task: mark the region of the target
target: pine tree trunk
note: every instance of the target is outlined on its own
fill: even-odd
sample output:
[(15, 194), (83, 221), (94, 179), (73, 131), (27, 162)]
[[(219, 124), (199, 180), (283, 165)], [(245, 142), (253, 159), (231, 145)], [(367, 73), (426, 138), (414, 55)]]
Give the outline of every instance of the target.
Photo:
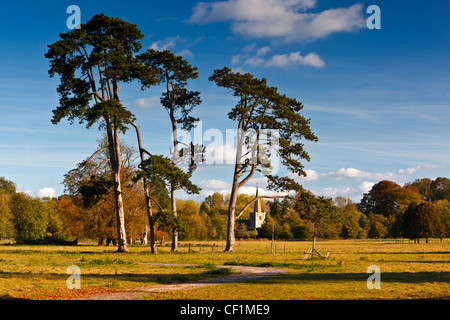
[[(150, 230), (150, 246), (152, 255), (157, 253), (155, 243), (155, 228), (153, 219), (152, 208), (150, 193), (147, 180), (144, 176), (143, 180), (143, 184), (144, 192), (146, 207)], [(131, 123), (135, 128), (137, 136), (138, 145), (140, 152), (141, 163), (144, 163), (144, 150), (142, 144), (139, 128), (135, 123)]]
[[(178, 146), (177, 123), (174, 114), (174, 109), (172, 104), (170, 116), (172, 124), (173, 139), (174, 147), (172, 162), (175, 166), (177, 165), (178, 151)], [(179, 235), (178, 230), (175, 226), (172, 231), (172, 243), (171, 252), (178, 252), (178, 239)], [(171, 185), (171, 209), (175, 217), (177, 216), (176, 199), (176, 190), (173, 183)]]
[(117, 252), (127, 252), (126, 236), (125, 225), (124, 210), (123, 205), (122, 190), (120, 178), (120, 165), (119, 165), (116, 172), (113, 172), (114, 186), (114, 194), (116, 210), (117, 229), (118, 237), (118, 248)]
[(238, 195), (238, 191), (240, 187), (239, 181), (240, 177), (240, 173), (242, 157), (242, 150), (244, 143), (244, 136), (242, 131), (242, 127), (243, 123), (241, 119), (238, 126), (237, 141), (237, 145), (235, 165), (233, 177), (233, 182), (230, 199), (228, 211), (227, 234), (227, 240), (226, 245), (225, 252), (234, 252), (235, 236), (235, 224), (236, 206)]
[(155, 229), (152, 212), (152, 208), (151, 201), (149, 195), (148, 186), (146, 182), (144, 182), (145, 198), (147, 210), (147, 214), (150, 228), (150, 247), (152, 255), (157, 253), (155, 243)]
[[(172, 231), (172, 244), (171, 251), (173, 252), (177, 252), (178, 250), (178, 230), (175, 226)], [(177, 216), (176, 199), (175, 191), (172, 186), (171, 189), (171, 209), (175, 217)]]
[(111, 120), (106, 115), (105, 119), (107, 124), (107, 132), (110, 156), (110, 160), (111, 166), (112, 176), (114, 184), (114, 195), (116, 215), (117, 229), (118, 238), (117, 245), (118, 243), (118, 248), (117, 252), (127, 252), (125, 224), (122, 190), (120, 175), (121, 171), (121, 155), (119, 137), (119, 129), (114, 127), (114, 134), (112, 129)]

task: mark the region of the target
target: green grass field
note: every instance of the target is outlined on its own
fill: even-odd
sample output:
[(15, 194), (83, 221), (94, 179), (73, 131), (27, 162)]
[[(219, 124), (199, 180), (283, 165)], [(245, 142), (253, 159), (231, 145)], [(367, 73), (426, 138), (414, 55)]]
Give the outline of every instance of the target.
[[(150, 255), (149, 248), (138, 245), (129, 247), (130, 252), (123, 254), (114, 253), (116, 247), (102, 247), (82, 243), (78, 246), (10, 245), (0, 245), (0, 297), (11, 299), (64, 299), (118, 291), (145, 286), (183, 282), (225, 275), (223, 271), (214, 267), (220, 265), (241, 265), (285, 268), (288, 273), (241, 283), (230, 283), (186, 291), (176, 291), (149, 295), (144, 299), (257, 299), (261, 300), (352, 299), (450, 299), (450, 239), (445, 239), (442, 243), (434, 239), (428, 243), (415, 244), (409, 241), (387, 240), (349, 240), (319, 241), (315, 247), (323, 254), (330, 253), (328, 259), (303, 259), (305, 251), (311, 248), (311, 242), (275, 242), (272, 247), (270, 241), (237, 241), (234, 254), (221, 252), (224, 242), (201, 242), (192, 242), (190, 254), (188, 243), (180, 243), (180, 253), (170, 253), (170, 246), (158, 247), (160, 254)], [(67, 289), (67, 268), (72, 265), (79, 266), (81, 273), (81, 289)], [(381, 273), (381, 289), (368, 289), (366, 283), (369, 276), (366, 269), (372, 265), (379, 266)]]

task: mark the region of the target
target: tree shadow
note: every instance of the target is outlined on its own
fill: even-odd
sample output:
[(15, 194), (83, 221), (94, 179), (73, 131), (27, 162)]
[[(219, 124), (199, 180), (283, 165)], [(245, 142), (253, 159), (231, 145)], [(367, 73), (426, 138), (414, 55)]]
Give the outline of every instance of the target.
[[(366, 281), (371, 274), (365, 273), (302, 273), (298, 274), (285, 274), (264, 278), (252, 280), (256, 283), (273, 284), (296, 284), (300, 281), (323, 281), (324, 283), (342, 281), (344, 282), (349, 281)], [(450, 283), (450, 272), (381, 272), (381, 282), (400, 283), (408, 283), (412, 284), (440, 282), (445, 283)]]
[(450, 251), (422, 251), (418, 250), (420, 251), (410, 252), (396, 252), (398, 251), (390, 252), (383, 251), (379, 252), (374, 251), (366, 252), (355, 252), (354, 254), (366, 254), (372, 255), (376, 254), (385, 255), (393, 255), (404, 254), (415, 255), (420, 254), (418, 255), (427, 254), (450, 254)]
[[(118, 281), (116, 282), (123, 281), (141, 283), (171, 284), (180, 283), (193, 282), (208, 278), (213, 278), (221, 276), (201, 271), (203, 272), (185, 274), (183, 273), (165, 273), (143, 274), (139, 273), (103, 274), (81, 273), (80, 277), (82, 282), (84, 281), (101, 280), (109, 282)], [(65, 284), (67, 279), (71, 276), (70, 274), (52, 273), (33, 273), (25, 272), (27, 273), (15, 272), (0, 272), (0, 280), (13, 278), (22, 279), (32, 284), (35, 281), (42, 281), (43, 279), (51, 281), (61, 281)]]

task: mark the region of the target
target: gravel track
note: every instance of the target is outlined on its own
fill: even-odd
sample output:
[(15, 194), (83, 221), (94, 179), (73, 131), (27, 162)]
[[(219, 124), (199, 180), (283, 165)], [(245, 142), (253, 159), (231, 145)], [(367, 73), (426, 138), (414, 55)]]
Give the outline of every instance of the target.
[[(223, 268), (231, 268), (234, 270), (239, 272), (239, 274), (205, 279), (193, 282), (180, 283), (176, 284), (156, 285), (131, 289), (120, 292), (107, 293), (79, 298), (73, 300), (130, 300), (150, 295), (153, 293), (158, 293), (181, 290), (188, 290), (211, 286), (229, 283), (233, 283), (246, 281), (273, 276), (287, 272), (286, 270), (277, 268), (238, 266), (226, 266), (222, 265), (216, 267)], [(191, 264), (152, 264), (148, 263), (147, 265), (161, 265), (184, 266), (196, 266)]]

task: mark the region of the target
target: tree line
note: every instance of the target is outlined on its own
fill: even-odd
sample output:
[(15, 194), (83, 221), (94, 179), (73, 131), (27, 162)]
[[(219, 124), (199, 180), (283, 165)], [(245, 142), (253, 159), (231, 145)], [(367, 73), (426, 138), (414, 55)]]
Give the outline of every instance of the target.
[(316, 196), (309, 192), (298, 195), (300, 201), (287, 199), (281, 201), (275, 200), (269, 204), (270, 214), (266, 222), (258, 232), (258, 236), (269, 238), (274, 234), (278, 239), (309, 239), (316, 235), (322, 238), (335, 239), (396, 238), (402, 237), (412, 239), (418, 242), (420, 238), (443, 238), (450, 237), (450, 179), (442, 177), (433, 180), (428, 178), (419, 179), (406, 183), (403, 187), (392, 181), (384, 180), (375, 184), (368, 193), (365, 193), (359, 203), (355, 203), (349, 199), (338, 197), (334, 199)]
[[(297, 195), (296, 200), (288, 199), (261, 200), (262, 210), (267, 212), (266, 220), (260, 229), (249, 230), (244, 223), (237, 220), (235, 232), (237, 238), (248, 239), (309, 240), (315, 236), (325, 239), (407, 238), (418, 241), (422, 238), (441, 238), (450, 237), (450, 178), (438, 178), (434, 180), (428, 179), (419, 179), (401, 186), (391, 181), (380, 181), (357, 203), (343, 197), (338, 197), (334, 199), (317, 196), (307, 190)], [(35, 198), (16, 191), (14, 183), (0, 177), (0, 238), (15, 238), (21, 241), (33, 241), (44, 240), (48, 242), (69, 243), (75, 239), (94, 239), (100, 244), (107, 245), (116, 244), (116, 236), (113, 199), (112, 188), (99, 199), (93, 207), (85, 203), (86, 198), (75, 188), (69, 172), (65, 181), (67, 193), (57, 198)], [(190, 200), (177, 199), (178, 217), (177, 223), (180, 240), (224, 240), (227, 236), (227, 210), (231, 198), (229, 194), (214, 193), (204, 199), (201, 203)], [(132, 180), (124, 176), (124, 199), (126, 199), (126, 231), (129, 236), (128, 243), (138, 242), (147, 245), (148, 223), (146, 217), (145, 200), (139, 183), (133, 184)], [(173, 217), (170, 213), (170, 197), (167, 188), (165, 194), (158, 193), (161, 189), (151, 187), (151, 194), (167, 211), (161, 210), (155, 213), (156, 240), (163, 243), (170, 239), (174, 224)], [(239, 194), (236, 207), (240, 211), (255, 197), (247, 194)], [(246, 209), (240, 219), (248, 218), (251, 209)]]

